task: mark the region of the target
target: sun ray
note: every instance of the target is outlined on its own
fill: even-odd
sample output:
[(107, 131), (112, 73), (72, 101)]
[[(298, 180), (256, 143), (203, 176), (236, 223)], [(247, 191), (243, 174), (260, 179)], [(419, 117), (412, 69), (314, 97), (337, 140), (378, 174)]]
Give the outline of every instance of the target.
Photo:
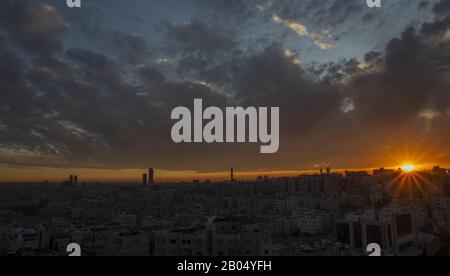
[(430, 186), (430, 188), (434, 190), (434, 192), (438, 191), (438, 189), (435, 184), (434, 184), (427, 179), (421, 175), (417, 173), (417, 174), (414, 175), (426, 184), (426, 185)]
[(412, 174), (413, 180), (416, 186), (419, 191), (423, 196), (427, 202), (427, 203), (431, 203), (430, 195), (427, 193), (422, 185), (422, 184), (418, 179), (417, 174)]
[(398, 174), (397, 176), (388, 183), (387, 188), (389, 189), (397, 183), (403, 176), (402, 174)]
[(404, 188), (405, 190), (406, 182), (406, 177), (402, 177), (400, 180), (400, 183), (398, 188), (397, 189), (395, 196), (395, 198), (400, 198), (400, 196), (403, 192)]

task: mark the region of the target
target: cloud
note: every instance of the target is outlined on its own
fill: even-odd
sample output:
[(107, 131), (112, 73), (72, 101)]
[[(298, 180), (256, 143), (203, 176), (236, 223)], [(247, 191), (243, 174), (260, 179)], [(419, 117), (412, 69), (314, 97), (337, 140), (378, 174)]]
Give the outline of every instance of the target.
[(276, 23), (281, 24), (295, 32), (298, 35), (302, 37), (304, 36), (310, 38), (314, 44), (315, 45), (319, 48), (323, 50), (330, 50), (335, 48), (337, 47), (333, 44), (325, 42), (325, 36), (315, 33), (310, 33), (305, 25), (285, 19), (282, 18), (276, 15), (272, 15), (272, 21)]
[(21, 48), (26, 51), (41, 54), (49, 54), (54, 51), (60, 51), (63, 47), (63, 43), (60, 36), (71, 27), (59, 14), (54, 7), (44, 3), (37, 3), (26, 0), (22, 1), (6, 0), (0, 3), (0, 25), (3, 30), (6, 31), (5, 36), (6, 42)]
[(150, 48), (146, 40), (140, 34), (132, 33), (123, 33), (113, 32), (111, 35), (111, 41), (112, 45), (118, 53), (123, 61), (128, 63), (135, 64), (141, 63), (151, 58)]
[(281, 24), (289, 28), (295, 32), (300, 36), (308, 36), (309, 34), (307, 27), (299, 23), (290, 21), (285, 19), (283, 19), (276, 15), (273, 15), (272, 20), (273, 22)]
[[(327, 3), (320, 1), (277, 1), (272, 4), (268, 1), (208, 1), (208, 12), (202, 17), (197, 14), (187, 21), (179, 15), (173, 17), (184, 23), (171, 20), (159, 24), (159, 31), (150, 35), (125, 28), (120, 30), (102, 30), (102, 35), (92, 36), (87, 40), (98, 39), (95, 44), (73, 43), (65, 34), (85, 30), (52, 7), (32, 1), (7, 1), (0, 2), (0, 163), (12, 165), (33, 166), (117, 168), (151, 166), (168, 169), (220, 170), (232, 166), (242, 169), (285, 169), (310, 168), (317, 164), (335, 164), (343, 167), (381, 165), (386, 148), (400, 148), (405, 139), (428, 149), (441, 159), (435, 161), (450, 162), (441, 148), (448, 148), (450, 115), (449, 83), (450, 57), (448, 34), (450, 22), (445, 13), (445, 1), (440, 1), (436, 9), (437, 17), (420, 28), (406, 28), (400, 35), (374, 50), (369, 48), (361, 58), (346, 55), (341, 59), (312, 65), (303, 61), (307, 47), (293, 47), (298, 41), (277, 32), (272, 36), (273, 21), (290, 29), (295, 36), (304, 37), (315, 48), (332, 49), (337, 39), (329, 32), (306, 28), (315, 22), (318, 29), (326, 30), (329, 25), (349, 24), (349, 17), (359, 15), (352, 23), (376, 20), (361, 13), (361, 1), (338, 1)], [(178, 105), (191, 106), (194, 98), (203, 98), (205, 105), (228, 106), (279, 106), (281, 114), (281, 146), (278, 155), (261, 156), (256, 145), (175, 145), (170, 140), (170, 110)], [(236, 21), (229, 23), (221, 20), (228, 15)], [(257, 10), (257, 2), (265, 8)], [(44, 21), (36, 23), (38, 17)]]
[(433, 11), (439, 16), (445, 17), (446, 16), (450, 15), (450, 4), (448, 1), (444, 0), (440, 0), (440, 2), (436, 3), (433, 8)]
[(439, 39), (444, 31), (449, 27), (448, 20), (444, 20), (424, 25), (420, 31), (410, 28), (406, 29), (401, 36), (390, 41), (387, 45), (381, 60), (376, 55), (368, 54), (366, 60), (372, 60), (371, 65), (361, 71), (348, 72), (351, 80), (342, 87), (342, 91), (351, 98), (355, 108), (348, 113), (349, 123), (352, 127), (352, 134), (364, 141), (365, 148), (370, 149), (375, 153), (383, 145), (388, 145), (399, 148), (406, 144), (423, 152), (428, 152), (428, 162), (448, 163), (448, 160), (439, 159), (442, 148), (449, 147), (448, 142), (444, 142), (449, 136), (448, 128), (441, 128), (446, 124), (450, 124), (450, 119), (446, 112), (450, 105), (450, 97), (445, 91), (450, 91), (450, 85), (448, 81), (450, 65), (448, 56), (450, 45), (445, 41)]

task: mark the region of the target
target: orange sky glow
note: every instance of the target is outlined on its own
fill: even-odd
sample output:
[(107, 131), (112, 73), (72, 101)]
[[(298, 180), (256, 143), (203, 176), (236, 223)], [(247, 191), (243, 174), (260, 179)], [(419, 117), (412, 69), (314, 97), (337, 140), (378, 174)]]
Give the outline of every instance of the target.
[[(67, 178), (71, 174), (78, 175), (81, 182), (123, 183), (140, 183), (142, 174), (147, 172), (145, 169), (97, 169), (75, 168), (71, 169), (65, 168), (13, 167), (6, 167), (0, 166), (0, 183), (27, 182), (42, 182), (46, 181), (59, 183)], [(230, 176), (229, 171), (215, 172), (175, 171), (171, 171), (155, 169), (155, 180), (158, 182), (175, 182), (182, 181), (203, 180), (219, 181), (228, 180)], [(287, 176), (296, 176), (302, 174), (313, 174), (319, 172), (319, 168), (315, 169), (276, 171), (240, 171), (235, 167), (235, 178), (241, 180), (251, 180), (255, 179), (259, 176), (278, 177)], [(333, 172), (343, 173), (347, 170), (352, 171), (367, 171), (370, 173), (376, 168), (350, 168), (348, 169), (333, 169)], [(431, 169), (435, 164), (421, 164), (417, 166), (417, 170), (424, 170)], [(403, 165), (400, 162), (398, 166), (385, 166), (385, 168), (399, 168)]]

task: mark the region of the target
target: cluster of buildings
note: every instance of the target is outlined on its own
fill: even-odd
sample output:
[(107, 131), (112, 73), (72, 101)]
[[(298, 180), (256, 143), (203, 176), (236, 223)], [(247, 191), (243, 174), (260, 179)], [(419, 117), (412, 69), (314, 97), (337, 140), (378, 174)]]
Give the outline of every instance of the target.
[(65, 187), (77, 187), (78, 183), (78, 175), (69, 175), (71, 176), (67, 179), (69, 180), (63, 181), (62, 185)]
[(143, 175), (142, 185), (108, 184), (79, 184), (77, 175), (71, 176), (63, 185), (50, 183), (5, 185), (0, 186), (0, 255), (67, 255), (66, 246), (74, 242), (80, 244), (83, 255), (142, 255), (165, 256), (243, 256), (366, 255), (368, 244), (376, 243), (380, 245), (383, 255), (450, 255), (450, 175), (448, 170), (436, 167), (432, 170), (407, 174), (398, 170), (379, 169), (371, 173), (357, 172), (333, 173), (330, 168), (314, 174), (275, 178), (259, 177), (253, 181), (240, 181), (235, 179), (234, 170), (230, 170), (230, 180), (221, 182), (189, 182), (166, 184), (155, 184), (153, 168)]
[(142, 186), (146, 187), (146, 186), (150, 185), (154, 185), (155, 184), (154, 177), (154, 170), (153, 168), (149, 168), (148, 170), (148, 174), (146, 173), (145, 172), (142, 176)]
[(271, 234), (260, 222), (246, 216), (229, 217), (228, 218), (214, 217), (209, 218), (204, 224), (190, 227), (171, 230), (164, 230), (156, 231), (154, 239), (155, 243), (155, 247), (154, 255), (161, 256), (271, 256), (272, 251)]

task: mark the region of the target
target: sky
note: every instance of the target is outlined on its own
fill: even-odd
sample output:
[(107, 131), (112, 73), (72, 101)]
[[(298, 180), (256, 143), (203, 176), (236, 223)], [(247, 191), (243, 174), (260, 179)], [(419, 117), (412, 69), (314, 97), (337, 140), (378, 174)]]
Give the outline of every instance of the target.
[[(383, 0), (382, 8), (368, 9), (365, 0), (147, 0), (83, 0), (81, 8), (69, 9), (62, 0), (1, 0), (0, 9), (0, 182), (59, 179), (74, 171), (90, 180), (139, 179), (139, 171), (149, 167), (155, 168), (163, 179), (204, 178), (221, 178), (230, 167), (248, 176), (265, 173), (313, 170), (323, 167), (364, 169), (382, 166), (389, 167), (409, 162), (425, 166), (450, 165), (450, 2), (443, 0)], [(280, 106), (280, 150), (275, 154), (260, 154), (259, 144), (174, 144), (170, 136), (172, 125), (171, 110), (178, 106), (192, 106), (194, 98), (202, 98), (205, 106)]]

